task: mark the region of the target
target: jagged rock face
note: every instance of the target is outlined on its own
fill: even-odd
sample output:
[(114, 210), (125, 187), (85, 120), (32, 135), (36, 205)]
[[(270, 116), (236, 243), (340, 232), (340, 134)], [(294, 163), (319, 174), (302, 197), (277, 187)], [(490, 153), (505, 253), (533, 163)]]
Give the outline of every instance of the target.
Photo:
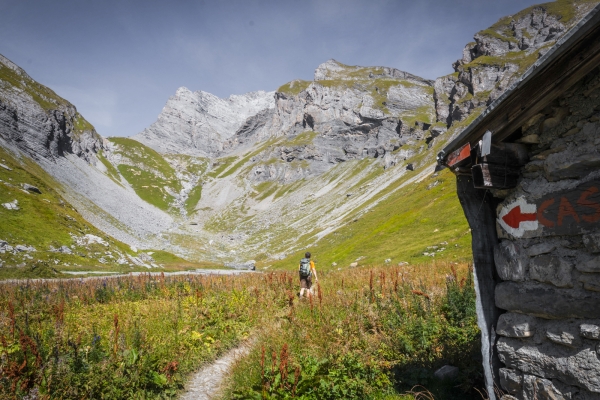
[(259, 112), (273, 108), (275, 104), (274, 93), (261, 91), (248, 93), (243, 95), (233, 95), (226, 99), (222, 99), (209, 93), (201, 91), (193, 92), (183, 87), (178, 89), (175, 95), (169, 99), (155, 123), (132, 138), (162, 153), (167, 153), (197, 155), (207, 156), (216, 155), (223, 150), (226, 140), (233, 136), (238, 129), (242, 128), (248, 118), (255, 116)]
[(577, 15), (567, 23), (563, 23), (559, 16), (548, 13), (547, 6), (534, 6), (512, 17), (503, 18), (489, 29), (480, 32), (474, 36), (475, 42), (467, 44), (463, 51), (463, 56), (453, 64), (455, 74), (437, 78), (434, 84), (437, 120), (450, 126), (453, 122), (465, 120), (474, 109), (489, 105), (496, 99), (536, 60), (540, 57), (582, 16), (588, 11), (589, 7), (575, 7)]
[(22, 151), (36, 159), (40, 157), (51, 159), (68, 154), (74, 154), (84, 159), (88, 162), (96, 162), (95, 153), (102, 148), (102, 139), (89, 124), (78, 113), (75, 107), (48, 89), (40, 85), (28, 76), (26, 72), (6, 58), (0, 54), (0, 137), (9, 142), (13, 143)]
[(287, 181), (300, 179), (324, 172), (337, 163), (364, 157), (386, 157), (386, 165), (394, 165), (398, 160), (389, 153), (416, 139), (423, 139), (431, 124), (421, 122), (410, 126), (402, 120), (406, 117), (411, 117), (419, 110), (425, 109), (433, 118), (433, 107), (432, 82), (392, 68), (382, 67), (356, 67), (344, 65), (334, 60), (329, 60), (315, 69), (315, 80), (297, 94), (281, 92), (276, 93), (276, 106), (272, 113), (265, 113), (248, 120), (244, 128), (235, 134), (236, 143), (248, 141), (254, 126), (259, 128), (256, 132), (263, 138), (284, 135), (292, 139), (303, 132), (316, 132), (310, 144), (276, 146), (259, 156), (269, 164), (255, 167), (250, 175), (251, 180), (276, 180)]
[(386, 67), (371, 67), (351, 66), (345, 65), (333, 59), (331, 59), (321, 64), (316, 69), (314, 75), (314, 81), (331, 80), (355, 80), (358, 78), (368, 78), (373, 79), (382, 78), (401, 79), (427, 83), (428, 81), (420, 77), (394, 68)]

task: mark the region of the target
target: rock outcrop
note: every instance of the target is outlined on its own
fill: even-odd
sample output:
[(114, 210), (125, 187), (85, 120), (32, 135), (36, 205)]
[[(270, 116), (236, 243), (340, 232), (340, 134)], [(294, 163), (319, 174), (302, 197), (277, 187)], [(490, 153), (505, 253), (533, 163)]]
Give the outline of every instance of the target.
[(505, 90), (521, 76), (524, 71), (540, 57), (585, 14), (592, 8), (593, 4), (574, 4), (571, 17), (567, 19), (550, 8), (549, 4), (531, 7), (513, 16), (504, 17), (491, 27), (476, 34), (473, 41), (465, 46), (462, 57), (452, 65), (456, 73), (438, 78), (434, 83), (437, 120), (450, 126), (455, 122), (463, 121), (476, 109), (482, 109), (499, 97)]
[(169, 100), (158, 117), (157, 121), (132, 138), (162, 153), (185, 154), (199, 156), (218, 156), (223, 150), (224, 143), (237, 131), (242, 128), (248, 118), (253, 117), (259, 113), (274, 108), (274, 93), (261, 91), (248, 93), (243, 95), (233, 95), (226, 99), (222, 99), (209, 93), (202, 91), (193, 92), (182, 86)]
[(51, 90), (34, 81), (25, 71), (0, 54), (0, 138), (15, 145), (27, 155), (36, 159), (43, 158), (52, 159), (69, 154), (73, 154), (89, 162), (95, 162), (95, 155), (102, 147), (102, 139), (95, 130), (77, 111), (75, 106), (58, 96)]

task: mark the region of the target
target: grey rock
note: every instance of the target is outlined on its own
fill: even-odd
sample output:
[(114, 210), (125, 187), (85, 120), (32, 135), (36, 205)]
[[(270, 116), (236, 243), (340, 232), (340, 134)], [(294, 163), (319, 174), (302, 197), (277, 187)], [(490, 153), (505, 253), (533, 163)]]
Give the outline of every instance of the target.
[(68, 247), (63, 245), (58, 250), (58, 252), (60, 252), (64, 254), (72, 254), (72, 250)]
[(525, 338), (533, 336), (536, 330), (536, 321), (534, 317), (528, 315), (513, 313), (505, 313), (500, 316), (497, 324), (496, 333), (501, 336), (517, 338)]
[(600, 274), (581, 274), (578, 280), (583, 283), (583, 285), (584, 289), (594, 291), (600, 292)]
[(585, 246), (587, 250), (593, 253), (600, 253), (600, 233), (595, 233), (593, 234), (586, 234), (582, 236), (582, 239)]
[(585, 338), (590, 339), (596, 340), (600, 340), (600, 328), (598, 325), (588, 324), (581, 324), (580, 329), (580, 335)]
[(73, 154), (89, 163), (97, 160), (95, 155), (98, 150), (102, 148), (102, 138), (92, 129), (81, 132), (76, 130), (77, 121), (80, 117), (75, 107), (65, 100), (47, 97), (43, 100), (52, 105), (50, 109), (45, 109), (28, 93), (32, 92), (39, 92), (38, 84), (23, 70), (6, 58), (0, 55), (0, 64), (14, 70), (21, 78), (20, 85), (28, 90), (21, 90), (12, 86), (2, 89), (3, 95), (0, 110), (0, 120), (4, 122), (2, 130), (2, 137), (12, 143), (22, 152), (35, 159), (43, 158), (51, 160), (66, 154)]
[(600, 293), (577, 289), (563, 289), (550, 285), (539, 284), (531, 282), (503, 282), (497, 285), (495, 293), (495, 301), (498, 308), (511, 311), (550, 319), (585, 318), (600, 318)]
[(19, 252), (34, 252), (37, 250), (32, 246), (20, 245), (16, 245), (18, 246), (15, 246), (15, 250)]
[(27, 190), (28, 191), (40, 194), (42, 194), (41, 190), (35, 186), (25, 183), (22, 184), (23, 189)]
[(552, 342), (558, 344), (573, 348), (577, 348), (581, 343), (578, 337), (569, 332), (561, 331), (563, 332), (556, 332), (546, 331), (546, 338)]
[[(525, 373), (546, 379), (557, 379), (564, 383), (584, 388), (592, 392), (600, 393), (600, 375), (596, 372), (600, 370), (600, 361), (592, 344), (585, 344), (577, 350), (547, 342), (539, 345), (524, 343), (519, 339), (501, 337), (498, 341), (497, 347), (499, 358), (508, 368), (517, 369)], [(527, 382), (524, 378), (524, 388)]]
[(572, 265), (562, 258), (545, 255), (544, 255), (533, 258), (530, 262), (529, 273), (530, 278), (545, 283), (550, 283), (558, 287), (572, 287), (572, 276), (571, 278)]
[(138, 258), (144, 262), (148, 263), (152, 263), (156, 261), (155, 260), (152, 256), (147, 253), (143, 252), (141, 252), (138, 254)]
[(559, 153), (549, 154), (544, 165), (545, 175), (548, 180), (552, 182), (564, 179), (579, 179), (584, 177), (600, 167), (600, 154), (594, 154), (596, 153), (580, 155), (577, 153), (570, 154)]
[(523, 281), (526, 275), (526, 271), (529, 259), (522, 249), (517, 243), (507, 240), (502, 240), (494, 249), (494, 259), (497, 272), (502, 280)]
[(551, 380), (532, 375), (523, 375), (523, 390), (520, 396), (525, 400), (549, 399), (556, 400), (566, 400), (572, 398), (570, 393), (564, 393), (555, 386)]
[(5, 169), (9, 171), (11, 171), (13, 170), (9, 167), (1, 163), (0, 162), (0, 167)]
[(249, 118), (266, 109), (273, 109), (275, 105), (274, 92), (267, 92), (261, 91), (248, 93), (243, 95), (233, 95), (228, 98), (223, 99), (203, 91), (193, 92), (182, 86), (168, 101), (158, 118), (152, 125), (132, 138), (162, 153), (168, 153), (198, 155), (204, 156), (217, 154), (222, 151), (224, 142), (232, 137), (245, 122)]
[(509, 393), (517, 395), (521, 393), (523, 384), (523, 375), (520, 371), (512, 369), (506, 368), (499, 368), (499, 377), (501, 388)]
[(555, 245), (549, 242), (543, 242), (536, 245), (531, 246), (527, 251), (527, 254), (531, 257), (537, 256), (543, 254), (549, 253), (555, 249), (556, 247)]
[(459, 368), (454, 366), (449, 365), (445, 365), (440, 368), (434, 372), (434, 377), (439, 380), (444, 381), (454, 380), (458, 377), (459, 373)]
[(18, 199), (17, 201), (16, 199), (11, 202), (5, 203), (2, 204), (3, 207), (9, 210), (16, 210), (14, 211), (20, 210), (19, 206), (18, 205)]
[(515, 397), (511, 395), (504, 394), (500, 399), (501, 400), (520, 400)]
[(598, 256), (594, 258), (585, 262), (580, 262), (575, 265), (576, 269), (582, 272), (596, 273), (600, 273), (600, 256)]
[(358, 262), (353, 262), (352, 264), (351, 262), (349, 266), (352, 268), (353, 268), (358, 266)]

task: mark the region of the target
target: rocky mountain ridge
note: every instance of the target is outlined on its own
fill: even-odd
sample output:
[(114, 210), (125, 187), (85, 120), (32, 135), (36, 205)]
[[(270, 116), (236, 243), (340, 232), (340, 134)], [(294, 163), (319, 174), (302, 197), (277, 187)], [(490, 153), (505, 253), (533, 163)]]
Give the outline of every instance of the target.
[(387, 199), (401, 194), (405, 187), (432, 175), (436, 151), (460, 131), (514, 81), (594, 4), (576, 0), (568, 7), (560, 0), (561, 9), (553, 3), (531, 7), (475, 35), (475, 42), (467, 45), (461, 59), (454, 63), (455, 73), (430, 81), (393, 68), (348, 66), (331, 59), (317, 67), (313, 81), (291, 81), (274, 92), (257, 92), (221, 99), (203, 91), (193, 92), (181, 87), (169, 100), (155, 123), (133, 138), (101, 138), (70, 104), (34, 81), (8, 60), (0, 58), (0, 144), (11, 151), (34, 159), (63, 185), (61, 193), (91, 222), (120, 240), (141, 247), (165, 248), (193, 258), (229, 261), (251, 258), (283, 259), (296, 250), (331, 237), (341, 227), (362, 218)]
[(204, 91), (193, 92), (181, 86), (167, 102), (156, 122), (132, 138), (162, 153), (173, 154), (185, 154), (197, 156), (215, 156), (222, 152), (224, 142), (232, 136), (248, 118), (253, 116), (262, 111), (274, 108), (274, 93), (261, 91), (248, 93), (241, 95), (233, 95), (224, 100)]

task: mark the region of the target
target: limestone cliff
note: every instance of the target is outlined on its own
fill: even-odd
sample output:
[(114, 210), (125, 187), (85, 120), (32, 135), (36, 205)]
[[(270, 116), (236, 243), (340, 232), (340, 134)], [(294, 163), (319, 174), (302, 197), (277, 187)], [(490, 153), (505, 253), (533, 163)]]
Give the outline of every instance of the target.
[(69, 154), (74, 154), (89, 162), (93, 162), (97, 151), (102, 148), (102, 139), (91, 125), (80, 115), (72, 104), (56, 95), (53, 91), (36, 82), (22, 69), (0, 54), (0, 127), (0, 138), (14, 144), (21, 150), (31, 157), (51, 159)]
[(236, 132), (248, 118), (253, 116), (260, 112), (274, 107), (274, 93), (261, 91), (249, 93), (242, 95), (233, 95), (226, 99), (222, 99), (209, 93), (201, 91), (193, 92), (182, 86), (169, 100), (158, 117), (157, 121), (133, 138), (146, 145), (162, 153), (183, 154), (206, 156), (214, 156), (222, 152), (224, 142)]
[(455, 122), (463, 121), (476, 110), (487, 106), (496, 99), (560, 38), (588, 12), (592, 9), (595, 3), (583, 1), (559, 1), (530, 7), (512, 16), (504, 17), (488, 29), (478, 32), (474, 37), (474, 41), (465, 46), (462, 57), (453, 64), (455, 73), (435, 79), (434, 90), (437, 120), (450, 126)]

